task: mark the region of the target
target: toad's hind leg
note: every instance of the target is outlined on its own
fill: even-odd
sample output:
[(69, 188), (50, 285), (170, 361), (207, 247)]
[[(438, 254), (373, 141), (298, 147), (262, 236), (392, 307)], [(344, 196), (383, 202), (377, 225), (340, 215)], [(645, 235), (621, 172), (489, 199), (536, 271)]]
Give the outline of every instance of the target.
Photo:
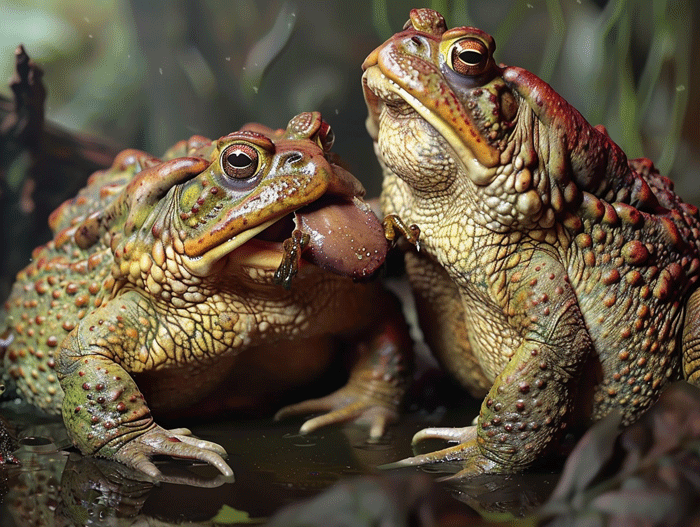
[(346, 385), (327, 396), (302, 402), (285, 407), (276, 414), (276, 419), (303, 413), (325, 412), (323, 414), (306, 421), (299, 431), (303, 434), (309, 433), (327, 425), (352, 421), (369, 425), (369, 435), (371, 440), (377, 440), (383, 436), (389, 423), (394, 422), (398, 419), (400, 407), (411, 377), (413, 369), (412, 343), (398, 302), (395, 298), (386, 296), (386, 301), (380, 305), (386, 319), (373, 323), (373, 327), (365, 332), (356, 345), (358, 356)]
[(691, 383), (700, 387), (700, 288), (694, 291), (687, 302), (686, 308), (685, 321), (682, 336), (682, 364), (684, 377)]

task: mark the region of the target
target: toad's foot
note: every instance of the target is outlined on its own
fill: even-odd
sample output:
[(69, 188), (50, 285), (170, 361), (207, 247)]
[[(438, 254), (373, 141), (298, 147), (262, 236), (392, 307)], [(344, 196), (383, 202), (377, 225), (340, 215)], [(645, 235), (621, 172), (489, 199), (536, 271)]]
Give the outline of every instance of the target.
[(166, 430), (157, 425), (153, 428), (131, 440), (123, 446), (114, 454), (113, 458), (122, 463), (157, 479), (164, 477), (149, 458), (154, 455), (166, 455), (178, 458), (194, 459), (206, 462), (215, 467), (225, 476), (229, 477), (233, 475), (233, 471), (221, 457), (226, 455), (225, 449), (217, 444), (194, 437), (188, 429), (182, 428)]
[(388, 401), (352, 386), (346, 386), (333, 393), (321, 398), (309, 400), (282, 408), (275, 416), (275, 420), (295, 415), (319, 412), (329, 412), (305, 421), (300, 430), (300, 434), (307, 434), (331, 424), (343, 423), (352, 421), (359, 424), (368, 424), (370, 429), (369, 436), (371, 440), (377, 440), (383, 436), (388, 425), (398, 420), (398, 403), (394, 404), (394, 401)]
[(463, 469), (452, 477), (457, 478), (469, 478), (485, 473), (498, 472), (498, 464), (484, 455), (479, 447), (477, 440), (477, 426), (472, 426), (463, 428), (426, 428), (415, 434), (412, 441), (413, 445), (425, 439), (441, 439), (460, 444), (436, 451), (408, 458), (380, 466), (381, 469), (393, 469), (444, 462), (462, 462)]

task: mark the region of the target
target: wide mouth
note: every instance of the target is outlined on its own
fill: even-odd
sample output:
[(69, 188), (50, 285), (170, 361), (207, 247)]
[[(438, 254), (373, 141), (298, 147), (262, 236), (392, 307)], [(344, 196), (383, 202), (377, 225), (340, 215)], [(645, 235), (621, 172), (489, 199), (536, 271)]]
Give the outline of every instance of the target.
[(363, 75), (364, 84), (373, 94), (384, 102), (393, 102), (406, 101), (402, 94), (403, 90), (395, 81), (391, 79), (382, 72), (380, 66), (374, 65), (367, 69)]
[(324, 270), (356, 280), (370, 279), (384, 263), (389, 246), (381, 223), (367, 203), (357, 196), (326, 194), (317, 200), (269, 222), (262, 228), (251, 229), (250, 238), (228, 254), (228, 261), (240, 267), (254, 268), (266, 275), (277, 270), (289, 255), (285, 242), (291, 239), (294, 231), (301, 231), (308, 241), (301, 250), (298, 269), (311, 264)]
[(275, 271), (280, 265), (285, 254), (284, 241), (290, 238), (296, 226), (296, 211), (293, 211), (270, 223), (261, 231), (233, 251), (229, 257), (239, 266), (252, 267), (266, 271)]
[(397, 109), (402, 108), (404, 112), (397, 112), (397, 113), (409, 114), (416, 111), (408, 102), (403, 95), (403, 91), (398, 84), (383, 73), (377, 64), (368, 68), (363, 75), (363, 85), (370, 118), (377, 122), (383, 108), (388, 107)]

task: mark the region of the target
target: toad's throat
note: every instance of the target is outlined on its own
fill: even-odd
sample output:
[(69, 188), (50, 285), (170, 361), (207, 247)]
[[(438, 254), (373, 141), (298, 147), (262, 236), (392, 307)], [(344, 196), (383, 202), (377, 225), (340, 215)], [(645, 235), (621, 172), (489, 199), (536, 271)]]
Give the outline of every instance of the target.
[[(495, 179), (497, 171), (497, 163), (492, 167), (490, 162), (485, 165), (479, 160), (483, 156), (484, 144), (471, 145), (466, 138), (462, 137), (452, 125), (448, 123), (440, 112), (424, 103), (382, 72), (379, 66), (371, 66), (364, 75), (365, 92), (369, 92), (368, 101), (370, 108), (370, 114), (377, 122), (380, 112), (396, 103), (398, 97), (413, 109), (415, 113), (428, 123), (446, 140), (468, 172), (470, 178), (476, 185), (488, 185)], [(370, 128), (374, 127), (370, 122)]]

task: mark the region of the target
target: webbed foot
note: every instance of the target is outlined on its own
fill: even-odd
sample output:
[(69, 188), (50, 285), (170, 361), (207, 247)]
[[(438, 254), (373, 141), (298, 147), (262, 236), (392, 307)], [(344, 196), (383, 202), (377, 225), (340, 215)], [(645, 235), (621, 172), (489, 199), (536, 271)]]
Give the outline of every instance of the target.
[(346, 386), (324, 397), (322, 397), (287, 406), (278, 411), (275, 416), (275, 420), (295, 415), (323, 412), (328, 412), (308, 420), (300, 428), (300, 434), (307, 434), (329, 425), (343, 423), (351, 421), (360, 424), (368, 424), (370, 429), (369, 434), (370, 439), (375, 440), (381, 438), (384, 434), (388, 425), (398, 419), (398, 404), (390, 403), (363, 391), (350, 386)]
[(221, 456), (226, 456), (226, 449), (215, 443), (199, 439), (191, 435), (190, 429), (182, 428), (167, 430), (157, 425), (153, 428), (131, 440), (123, 446), (114, 454), (113, 458), (122, 463), (157, 479), (163, 478), (162, 474), (149, 458), (155, 455), (167, 455), (172, 457), (201, 460), (215, 467), (226, 477), (233, 476), (233, 471)]

